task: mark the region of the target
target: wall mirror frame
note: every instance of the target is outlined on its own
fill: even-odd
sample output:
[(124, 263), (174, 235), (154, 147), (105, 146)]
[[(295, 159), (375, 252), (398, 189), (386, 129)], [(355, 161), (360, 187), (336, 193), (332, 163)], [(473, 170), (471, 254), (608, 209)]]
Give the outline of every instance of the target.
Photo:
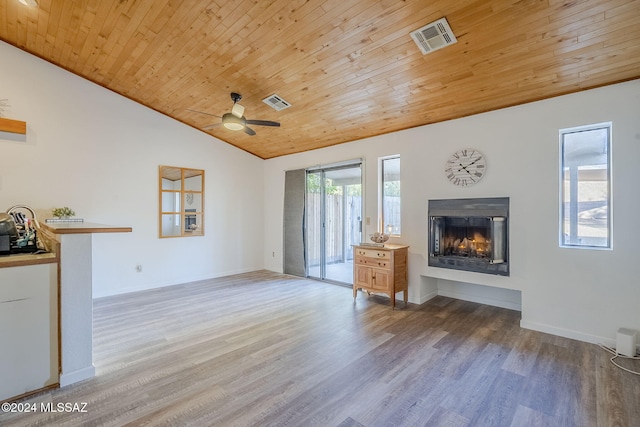
[(204, 170), (161, 165), (159, 169), (159, 238), (183, 237), (204, 236), (204, 196), (205, 174)]

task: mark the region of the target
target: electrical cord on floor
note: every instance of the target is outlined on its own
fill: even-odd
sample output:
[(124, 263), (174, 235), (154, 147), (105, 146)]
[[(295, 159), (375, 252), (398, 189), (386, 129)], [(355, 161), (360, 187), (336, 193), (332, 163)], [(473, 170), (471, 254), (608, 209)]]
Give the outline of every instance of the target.
[(636, 375), (640, 375), (640, 373), (626, 368), (620, 365), (614, 361), (617, 357), (628, 359), (636, 360), (640, 360), (640, 356), (632, 356), (634, 357), (622, 355), (617, 353), (616, 350), (603, 344), (599, 344), (599, 346), (608, 352), (614, 355), (610, 360), (613, 365), (625, 371)]

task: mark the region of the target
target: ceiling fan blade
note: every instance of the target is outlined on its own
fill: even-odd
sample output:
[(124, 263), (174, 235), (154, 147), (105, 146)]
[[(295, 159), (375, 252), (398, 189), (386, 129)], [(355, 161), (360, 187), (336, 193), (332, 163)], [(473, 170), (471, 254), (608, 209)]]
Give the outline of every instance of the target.
[(209, 125), (208, 125), (202, 128), (202, 130), (206, 130), (214, 128), (222, 125), (222, 123), (217, 123)]
[(248, 124), (264, 126), (272, 126), (277, 127), (281, 126), (279, 122), (262, 120), (261, 120), (246, 120), (247, 125)]
[(245, 126), (244, 128), (244, 132), (252, 136), (256, 135), (256, 132), (252, 129), (248, 127)]
[(208, 113), (195, 110), (187, 109), (186, 110), (191, 112), (198, 113), (215, 117), (221, 118), (221, 116), (216, 115)]

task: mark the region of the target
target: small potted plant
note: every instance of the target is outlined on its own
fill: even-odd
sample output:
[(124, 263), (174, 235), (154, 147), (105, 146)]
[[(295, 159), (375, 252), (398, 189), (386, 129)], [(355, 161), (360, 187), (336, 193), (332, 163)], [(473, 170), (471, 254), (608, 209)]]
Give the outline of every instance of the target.
[(74, 216), (75, 212), (71, 209), (68, 207), (64, 207), (60, 208), (54, 208), (52, 211), (53, 216), (60, 219), (67, 219)]

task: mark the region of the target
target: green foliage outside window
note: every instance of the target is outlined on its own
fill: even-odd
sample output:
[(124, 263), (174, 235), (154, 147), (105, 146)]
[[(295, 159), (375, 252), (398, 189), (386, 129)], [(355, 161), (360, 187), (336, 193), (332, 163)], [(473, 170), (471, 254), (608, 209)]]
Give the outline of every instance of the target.
[[(319, 174), (307, 174), (307, 193), (320, 193), (322, 185), (321, 179)], [(333, 185), (331, 179), (327, 179), (325, 187), (325, 195), (343, 195), (343, 187)], [(361, 196), (361, 185), (346, 185), (346, 191), (347, 195), (352, 196)]]

